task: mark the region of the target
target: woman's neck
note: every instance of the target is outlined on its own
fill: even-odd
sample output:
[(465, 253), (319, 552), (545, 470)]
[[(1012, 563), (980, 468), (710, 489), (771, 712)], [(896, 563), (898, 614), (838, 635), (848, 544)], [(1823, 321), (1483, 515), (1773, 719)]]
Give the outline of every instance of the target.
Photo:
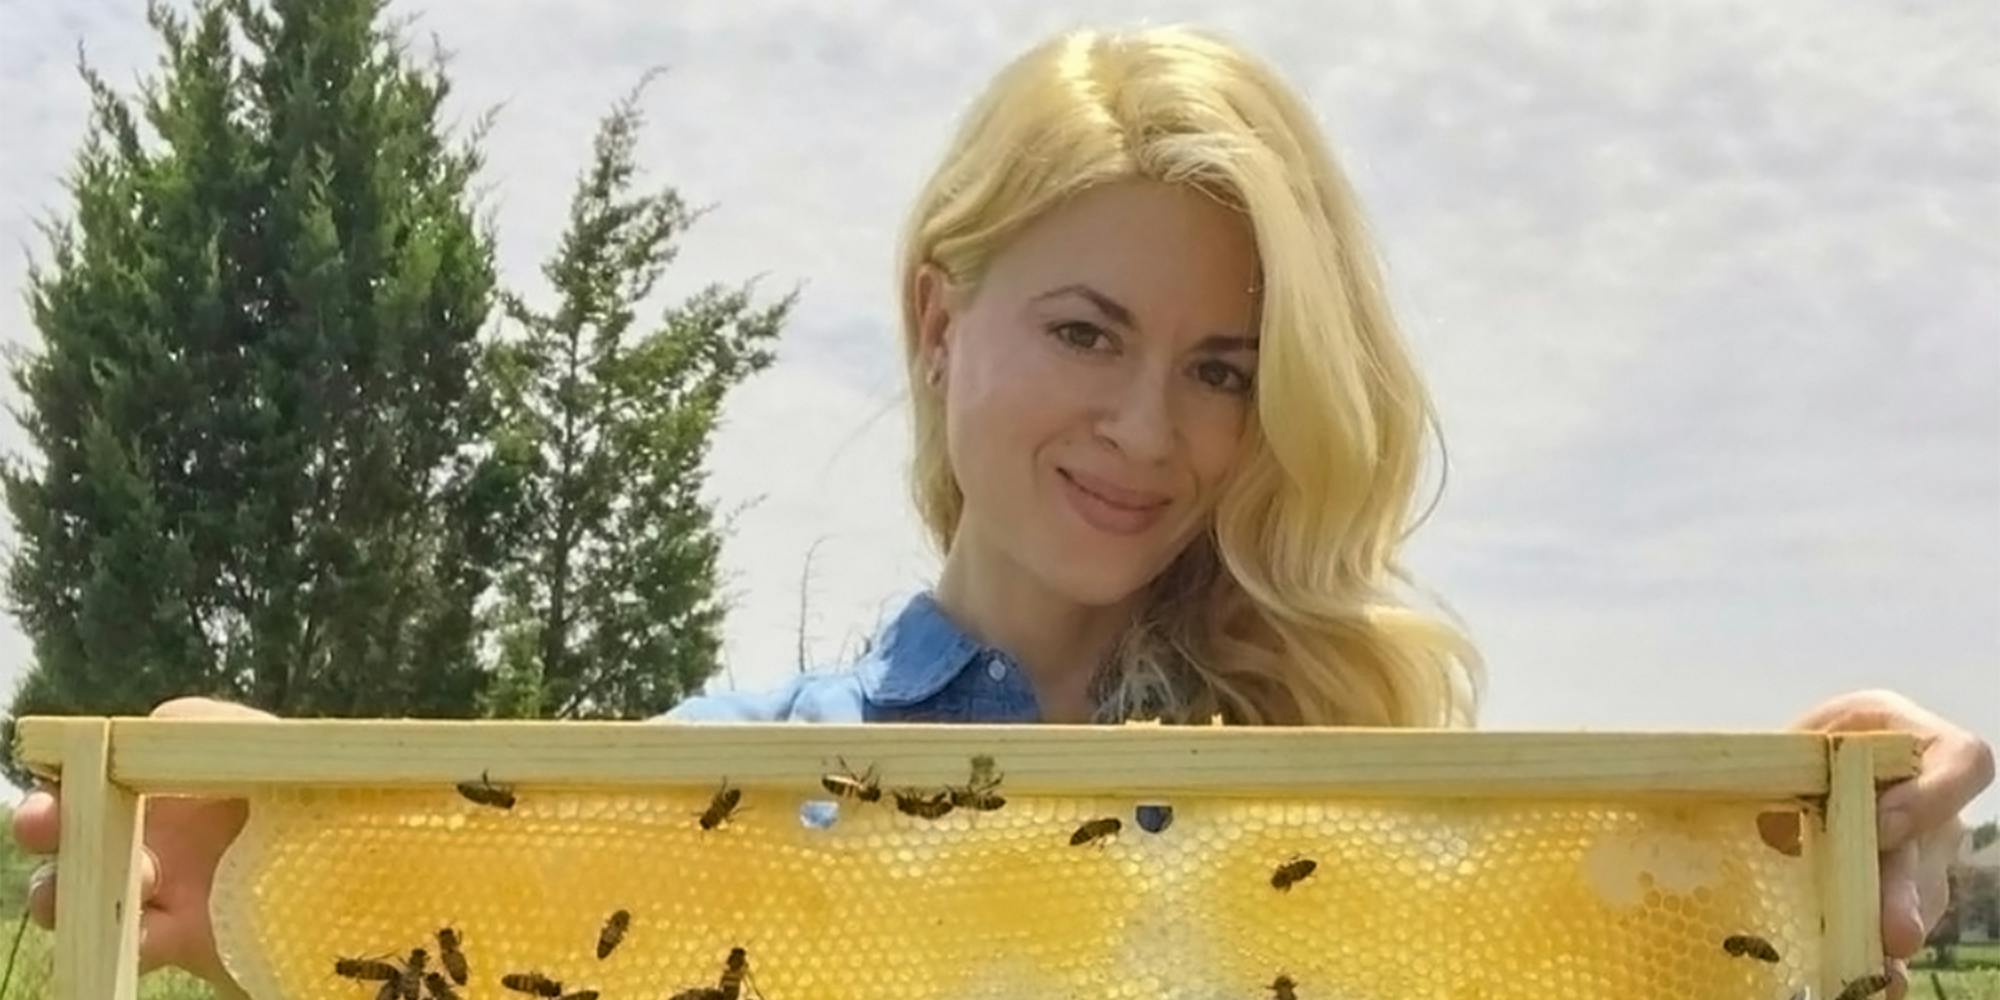
[(1084, 605), (1055, 593), (1003, 552), (989, 551), (962, 531), (946, 558), (934, 595), (940, 606), (962, 628), (983, 643), (1001, 649), (1018, 662), (1032, 685), (1045, 723), (1089, 722), (1095, 708), (1089, 689), (1100, 663), (1131, 622), (1135, 607), (1131, 601), (1109, 606)]

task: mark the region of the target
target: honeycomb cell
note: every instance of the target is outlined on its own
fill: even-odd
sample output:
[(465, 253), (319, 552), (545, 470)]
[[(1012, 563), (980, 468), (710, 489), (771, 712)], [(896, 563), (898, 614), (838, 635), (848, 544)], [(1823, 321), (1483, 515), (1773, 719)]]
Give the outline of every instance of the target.
[[(770, 1000), (933, 998), (1267, 997), (1278, 974), (1296, 981), (1298, 996), (1368, 1000), (1785, 998), (1818, 964), (1811, 857), (1770, 850), (1757, 834), (1758, 803), (1623, 805), (1613, 802), (1365, 801), (1175, 797), (1173, 824), (1153, 834), (1132, 825), (1137, 800), (1009, 795), (1004, 809), (919, 820), (884, 804), (843, 803), (838, 824), (815, 829), (797, 821), (809, 797), (745, 786), (742, 809), (719, 830), (698, 826), (715, 788), (636, 792), (522, 790), (513, 809), (482, 808), (449, 790), (283, 789), (253, 799), (250, 823), (219, 871), (212, 908), (224, 957), (256, 998), (370, 998), (375, 989), (331, 974), (335, 957), (402, 957), (418, 946), (436, 954), (439, 928), (456, 928), (474, 975), (467, 1000), (509, 997), (498, 977), (531, 971), (607, 997), (659, 997), (718, 983), (732, 949), (743, 948), (756, 992)], [(1069, 841), (1081, 822), (1124, 816), (1121, 834), (1079, 847)], [(608, 913), (630, 911), (624, 940), (603, 960), (594, 951)], [(1746, 933), (1771, 944), (1777, 963), (1731, 955), (1721, 942)], [(1302, 858), (1316, 862), (1311, 875), (1276, 890), (1273, 871)]]

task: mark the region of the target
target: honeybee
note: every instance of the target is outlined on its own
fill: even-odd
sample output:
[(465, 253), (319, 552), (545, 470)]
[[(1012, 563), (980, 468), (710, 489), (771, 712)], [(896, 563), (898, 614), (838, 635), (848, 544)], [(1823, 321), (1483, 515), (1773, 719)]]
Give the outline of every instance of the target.
[(746, 950), (739, 946), (731, 949), (725, 963), (725, 967), (718, 985), (718, 993), (720, 1000), (740, 1000), (742, 985), (749, 973)]
[(1731, 957), (1748, 957), (1769, 963), (1776, 963), (1782, 960), (1779, 952), (1765, 939), (1753, 935), (1739, 934), (1726, 937), (1722, 942), (1722, 949)]
[(1109, 838), (1118, 834), (1122, 828), (1122, 821), (1113, 816), (1088, 821), (1080, 825), (1073, 833), (1069, 841), (1072, 846), (1080, 846), (1094, 842), (1099, 842), (1100, 846)]
[(486, 771), (482, 771), (479, 782), (460, 782), (455, 786), (459, 794), (473, 803), (484, 806), (506, 810), (510, 810), (516, 805), (516, 797), (511, 786), (493, 784), (489, 779)]
[(850, 798), (867, 803), (879, 802), (882, 794), (875, 765), (871, 764), (865, 772), (857, 775), (843, 758), (837, 758), (841, 768), (841, 773), (830, 773), (822, 776), (821, 783), (830, 793), (843, 798)]
[(402, 1000), (420, 1000), (427, 961), (427, 952), (421, 948), (411, 949), (407, 960), (396, 982)]
[(995, 765), (992, 757), (983, 754), (972, 757), (971, 774), (968, 785), (948, 789), (949, 797), (955, 806), (980, 811), (993, 811), (1005, 806), (1005, 798), (993, 793), (1001, 784), (1002, 776), (994, 774)]
[(564, 993), (562, 984), (536, 971), (521, 973), (511, 973), (501, 976), (501, 983), (506, 989), (517, 992), (547, 998), (558, 998)]
[(1005, 797), (995, 794), (989, 789), (968, 788), (951, 789), (950, 796), (952, 803), (956, 806), (978, 811), (994, 811), (1004, 807), (1007, 801)]
[(587, 989), (572, 992), (560, 995), (556, 1000), (598, 1000), (600, 993), (596, 990)]
[(949, 813), (954, 807), (951, 791), (924, 792), (916, 789), (900, 789), (893, 792), (897, 809), (903, 813), (925, 819), (935, 820)]
[(996, 764), (994, 760), (990, 755), (980, 754), (971, 758), (971, 769), (970, 784), (974, 786), (997, 786), (1002, 776), (995, 774)]
[(1847, 983), (1834, 1000), (1863, 1000), (1885, 990), (1891, 982), (1890, 976), (1880, 973), (1873, 973), (1853, 980)]
[(621, 943), (630, 927), (631, 916), (628, 910), (620, 909), (615, 911), (609, 916), (600, 932), (596, 947), (596, 954), (599, 961), (607, 958)]
[(708, 806), (698, 819), (701, 830), (714, 830), (728, 823), (740, 803), (742, 794), (740, 789), (730, 787), (725, 779)]
[(469, 968), (467, 960), (462, 950), (462, 936), (453, 927), (443, 927), (436, 932), (436, 938), (439, 944), (439, 959), (453, 982), (460, 986), (467, 985), (469, 981)]
[(430, 972), (425, 975), (424, 983), (430, 994), (431, 1000), (459, 1000), (459, 996), (444, 975), (437, 972)]
[(673, 994), (670, 1000), (741, 1000), (743, 982), (749, 975), (746, 950), (739, 946), (731, 949), (726, 959), (724, 969), (717, 987), (692, 987)]
[(1270, 883), (1275, 889), (1288, 892), (1292, 886), (1311, 876), (1317, 867), (1317, 862), (1311, 859), (1297, 857), (1277, 867), (1271, 876)]
[(1297, 1000), (1296, 987), (1296, 982), (1287, 975), (1280, 973), (1269, 986), (1274, 1000)]
[(376, 959), (336, 958), (334, 965), (334, 975), (360, 981), (394, 981), (401, 975), (401, 971), (394, 963)]

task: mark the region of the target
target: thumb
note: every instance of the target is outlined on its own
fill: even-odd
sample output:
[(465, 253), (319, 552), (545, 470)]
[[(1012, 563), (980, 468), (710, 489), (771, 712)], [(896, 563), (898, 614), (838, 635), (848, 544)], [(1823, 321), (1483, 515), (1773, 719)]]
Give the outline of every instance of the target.
[(1962, 810), (1994, 779), (1994, 761), (1990, 747), (1966, 731), (1947, 727), (1924, 742), (1919, 773), (1885, 790), (1878, 799), (1878, 836), (1884, 849), (1896, 847), (1917, 835), (1954, 824)]
[(260, 709), (236, 703), (203, 697), (184, 697), (167, 700), (155, 707), (150, 714), (151, 719), (222, 719), (245, 720), (272, 720), (278, 717)]

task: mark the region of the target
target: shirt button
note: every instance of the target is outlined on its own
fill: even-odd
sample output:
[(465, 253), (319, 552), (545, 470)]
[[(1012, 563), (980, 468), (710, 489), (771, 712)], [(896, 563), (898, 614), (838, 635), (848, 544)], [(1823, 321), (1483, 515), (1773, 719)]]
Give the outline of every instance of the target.
[(1001, 681), (1007, 674), (1007, 665), (1002, 659), (995, 657), (988, 660), (987, 673), (990, 679), (994, 681)]

